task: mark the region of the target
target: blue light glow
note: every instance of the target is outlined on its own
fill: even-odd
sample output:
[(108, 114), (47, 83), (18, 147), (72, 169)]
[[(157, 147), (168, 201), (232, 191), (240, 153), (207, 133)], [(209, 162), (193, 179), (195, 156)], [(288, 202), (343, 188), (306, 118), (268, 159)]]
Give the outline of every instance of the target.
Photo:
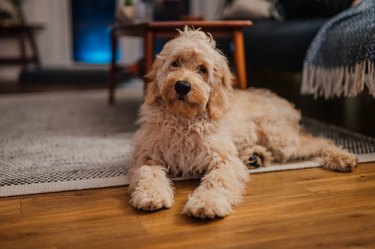
[[(71, 0), (72, 11), (73, 15), (73, 38), (74, 60), (80, 62), (99, 64), (108, 63), (111, 61), (111, 49), (110, 32), (109, 27), (114, 21), (115, 0)], [(120, 58), (118, 50), (116, 54), (116, 59)]]

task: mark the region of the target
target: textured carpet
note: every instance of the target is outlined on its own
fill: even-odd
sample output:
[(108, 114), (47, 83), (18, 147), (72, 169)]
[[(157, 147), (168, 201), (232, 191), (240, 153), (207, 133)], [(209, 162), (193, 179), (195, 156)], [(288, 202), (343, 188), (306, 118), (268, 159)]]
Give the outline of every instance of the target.
[[(117, 91), (117, 103), (114, 107), (107, 105), (107, 92), (103, 90), (77, 91), (52, 93), (3, 95), (0, 99), (0, 196), (7, 196), (94, 188), (123, 185), (127, 184), (127, 168), (130, 163), (131, 141), (132, 135), (136, 128), (134, 124), (139, 106), (141, 102), (142, 89), (140, 84), (129, 84), (124, 88)], [(305, 128), (314, 134), (321, 135), (332, 138), (339, 144), (360, 155), (360, 161), (371, 161), (375, 159), (375, 139), (305, 118), (303, 122)], [(307, 161), (272, 166), (251, 170), (251, 173), (285, 170), (299, 168), (319, 167), (319, 162)]]

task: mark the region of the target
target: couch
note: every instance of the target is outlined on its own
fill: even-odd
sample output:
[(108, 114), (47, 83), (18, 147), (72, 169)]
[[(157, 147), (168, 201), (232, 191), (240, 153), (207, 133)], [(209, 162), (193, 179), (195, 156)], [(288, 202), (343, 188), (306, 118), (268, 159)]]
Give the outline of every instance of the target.
[[(224, 19), (249, 19), (253, 21), (254, 25), (244, 30), (245, 50), (246, 56), (247, 70), (250, 74), (255, 70), (273, 70), (295, 72), (299, 72), (302, 70), (304, 57), (309, 46), (314, 37), (323, 24), (332, 16), (350, 7), (352, 0), (281, 0), (277, 1), (259, 0), (235, 0), (233, 1), (227, 1), (227, 8), (242, 2), (237, 8), (241, 11), (232, 11), (229, 15), (227, 9), (223, 10), (225, 14)], [(230, 44), (226, 41), (221, 41), (218, 46), (226, 52), (230, 49)], [(264, 11), (264, 4), (268, 4), (270, 13), (256, 13), (254, 7)], [(250, 12), (250, 16), (246, 16), (246, 7), (253, 8)]]

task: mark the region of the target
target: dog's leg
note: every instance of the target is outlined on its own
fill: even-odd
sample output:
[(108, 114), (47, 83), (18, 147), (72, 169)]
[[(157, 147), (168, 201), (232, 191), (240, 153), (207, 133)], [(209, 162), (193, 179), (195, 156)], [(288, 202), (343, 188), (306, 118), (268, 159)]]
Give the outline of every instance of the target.
[(129, 192), (130, 198), (129, 202), (134, 208), (141, 209), (146, 211), (150, 211), (157, 210), (163, 208), (168, 208), (172, 207), (173, 203), (173, 190), (171, 181), (167, 177), (164, 167), (160, 166), (154, 166), (144, 165), (140, 167), (136, 167), (132, 168), (129, 172), (129, 177), (130, 181), (129, 186)]
[(192, 194), (189, 198), (182, 212), (184, 214), (204, 219), (208, 218), (212, 219), (216, 217), (224, 217), (228, 215), (232, 212), (232, 206), (237, 205), (241, 202), (249, 175), (245, 166), (238, 157), (227, 160), (223, 160), (215, 157), (213, 161), (217, 161), (216, 165), (212, 167), (210, 171), (203, 177), (200, 185)]
[(301, 145), (296, 152), (295, 157), (302, 158), (313, 157), (317, 157), (321, 158), (324, 168), (335, 171), (346, 172), (351, 172), (353, 168), (357, 165), (358, 161), (355, 155), (349, 152), (338, 147), (330, 140), (305, 134), (301, 134), (300, 137), (301, 141)]
[(347, 172), (352, 170), (356, 166), (357, 162), (356, 156), (338, 147), (331, 141), (327, 139), (314, 137), (306, 134), (293, 132), (285, 130), (284, 132), (273, 132), (270, 130), (263, 131), (263, 141), (265, 145), (271, 152), (276, 161), (283, 162), (293, 159), (301, 159), (317, 157), (322, 159), (324, 168), (336, 171)]

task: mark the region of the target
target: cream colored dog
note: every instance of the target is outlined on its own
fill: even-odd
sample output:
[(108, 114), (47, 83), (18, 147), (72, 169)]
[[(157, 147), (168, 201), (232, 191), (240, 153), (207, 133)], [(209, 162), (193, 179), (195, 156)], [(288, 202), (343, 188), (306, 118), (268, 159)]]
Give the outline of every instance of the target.
[(129, 171), (130, 181), (129, 192), (131, 205), (137, 209), (152, 210), (171, 207), (173, 203), (173, 188), (168, 176), (190, 176), (203, 175), (200, 186), (191, 194), (182, 212), (187, 215), (203, 218), (225, 217), (232, 212), (232, 207), (241, 203), (249, 176), (247, 166), (264, 166), (273, 161), (284, 162), (292, 159), (320, 157), (325, 168), (337, 171), (351, 171), (357, 162), (356, 156), (335, 146), (332, 142), (322, 138), (316, 138), (302, 132), (300, 125), (300, 113), (289, 103), (269, 91), (261, 89), (251, 89), (247, 91), (233, 91), (232, 86), (232, 77), (225, 56), (215, 48), (215, 41), (202, 31), (185, 28), (178, 37), (167, 43), (154, 62), (152, 70), (148, 76), (151, 80), (146, 91), (145, 101), (140, 110), (139, 127), (135, 137), (134, 164)]

